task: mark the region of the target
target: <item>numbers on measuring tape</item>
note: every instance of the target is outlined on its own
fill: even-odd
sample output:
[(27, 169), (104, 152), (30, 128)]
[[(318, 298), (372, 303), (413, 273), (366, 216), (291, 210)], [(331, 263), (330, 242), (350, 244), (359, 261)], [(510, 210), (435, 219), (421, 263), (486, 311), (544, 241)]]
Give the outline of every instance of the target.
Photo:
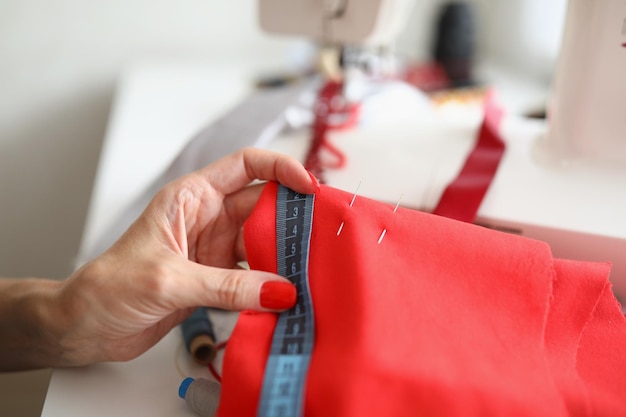
[(258, 413), (258, 417), (298, 417), (302, 415), (304, 394), (304, 385), (313, 347), (314, 327), (313, 310), (308, 283), (308, 260), (314, 201), (314, 195), (301, 194), (280, 185), (277, 193), (276, 218), (276, 240), (278, 273), (286, 277), (295, 285), (298, 296), (296, 303), (290, 310), (280, 314), (273, 335), (269, 358), (266, 365)]

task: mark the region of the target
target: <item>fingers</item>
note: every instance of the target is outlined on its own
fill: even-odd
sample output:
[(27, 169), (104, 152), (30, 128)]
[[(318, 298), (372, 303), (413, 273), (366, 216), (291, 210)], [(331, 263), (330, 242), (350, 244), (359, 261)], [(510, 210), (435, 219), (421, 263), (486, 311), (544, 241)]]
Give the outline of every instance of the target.
[(215, 188), (225, 194), (229, 194), (242, 188), (255, 179), (277, 181), (294, 190), (301, 193), (314, 193), (320, 186), (298, 160), (289, 156), (255, 148), (246, 148), (220, 160), (208, 167), (200, 171), (200, 175), (204, 176)]
[(264, 188), (265, 184), (258, 184), (246, 187), (230, 195), (229, 198), (224, 200), (225, 209), (233, 218), (246, 220), (253, 210)]
[[(229, 198), (224, 200), (226, 210), (233, 218), (240, 219), (242, 223), (248, 218), (255, 206), (264, 187), (265, 186), (261, 184), (247, 187), (229, 196)], [(243, 235), (243, 231), (241, 230), (237, 237), (237, 239), (234, 246), (236, 259), (241, 260), (247, 260)]]
[(281, 311), (292, 307), (296, 301), (296, 290), (294, 285), (286, 279), (275, 274), (259, 271), (252, 271), (236, 269), (226, 269), (209, 267), (185, 260), (184, 271), (176, 280), (177, 296), (177, 308), (185, 308), (199, 305), (232, 310)]

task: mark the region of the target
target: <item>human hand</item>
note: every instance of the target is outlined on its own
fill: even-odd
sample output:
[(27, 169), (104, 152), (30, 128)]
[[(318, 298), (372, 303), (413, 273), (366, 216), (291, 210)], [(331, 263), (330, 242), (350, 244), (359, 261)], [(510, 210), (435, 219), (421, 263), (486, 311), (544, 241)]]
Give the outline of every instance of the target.
[(63, 313), (49, 323), (59, 336), (60, 348), (64, 353), (66, 365), (77, 365), (106, 360), (128, 360), (137, 356), (152, 346), (186, 317), (198, 306), (208, 306), (234, 310), (247, 309), (275, 311), (291, 307), (296, 301), (295, 287), (284, 278), (270, 273), (237, 269), (237, 263), (246, 259), (242, 230), (242, 226), (252, 210), (261, 192), (261, 186), (246, 186), (255, 179), (276, 180), (301, 193), (314, 193), (319, 186), (298, 161), (290, 157), (256, 149), (245, 149), (222, 159), (214, 164), (171, 183), (158, 193), (143, 213), (121, 238), (106, 252), (74, 273), (59, 289), (59, 299)]

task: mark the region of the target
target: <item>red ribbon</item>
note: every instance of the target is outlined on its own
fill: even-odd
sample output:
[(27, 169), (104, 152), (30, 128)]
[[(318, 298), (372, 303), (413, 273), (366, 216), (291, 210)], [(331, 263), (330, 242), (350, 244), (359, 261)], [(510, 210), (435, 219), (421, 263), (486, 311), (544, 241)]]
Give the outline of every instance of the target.
[(463, 167), (457, 176), (447, 187), (440, 199), (433, 213), (439, 215), (467, 222), (474, 222), (481, 203), (495, 175), (505, 150), (505, 144), (498, 133), (503, 113), (502, 109), (496, 104), (492, 92), (488, 92), (485, 102), (485, 115), (474, 147), (467, 157)]

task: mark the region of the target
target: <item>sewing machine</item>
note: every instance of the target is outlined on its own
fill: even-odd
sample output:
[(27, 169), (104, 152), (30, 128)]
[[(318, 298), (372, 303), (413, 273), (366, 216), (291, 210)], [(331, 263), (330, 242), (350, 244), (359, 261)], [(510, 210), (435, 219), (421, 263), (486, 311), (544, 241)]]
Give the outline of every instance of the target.
[[(516, 233), (548, 242), (557, 257), (613, 263), (611, 278), (617, 295), (626, 296), (626, 223), (622, 219), (626, 206), (626, 143), (623, 139), (626, 134), (626, 84), (620, 80), (626, 72), (626, 2), (619, 0), (600, 2), (570, 0), (561, 54), (549, 110), (549, 123), (533, 121), (517, 116), (506, 117), (500, 129), (507, 149), (496, 176), (479, 210), (477, 223), (496, 229)], [(328, 170), (328, 184), (347, 190), (354, 190), (358, 178), (364, 179), (359, 191), (366, 196), (393, 203), (403, 194), (402, 205), (429, 211), (433, 209), (442, 192), (462, 165), (463, 157), (468, 153), (480, 120), (480, 114), (473, 111), (434, 111), (412, 102), (408, 105), (415, 105), (410, 117), (395, 118), (393, 122), (368, 123), (350, 131), (332, 133), (332, 143), (348, 155), (349, 161), (346, 169)], [(375, 0), (364, 2), (336, 1), (320, 2), (285, 0), (259, 0), (260, 25), (267, 31), (287, 35), (305, 36), (319, 41), (321, 45), (354, 46), (364, 49), (388, 49), (410, 11), (413, 2)], [(303, 154), (308, 137), (291, 133), (274, 141), (269, 148)], [(393, 106), (377, 106), (388, 113)]]

